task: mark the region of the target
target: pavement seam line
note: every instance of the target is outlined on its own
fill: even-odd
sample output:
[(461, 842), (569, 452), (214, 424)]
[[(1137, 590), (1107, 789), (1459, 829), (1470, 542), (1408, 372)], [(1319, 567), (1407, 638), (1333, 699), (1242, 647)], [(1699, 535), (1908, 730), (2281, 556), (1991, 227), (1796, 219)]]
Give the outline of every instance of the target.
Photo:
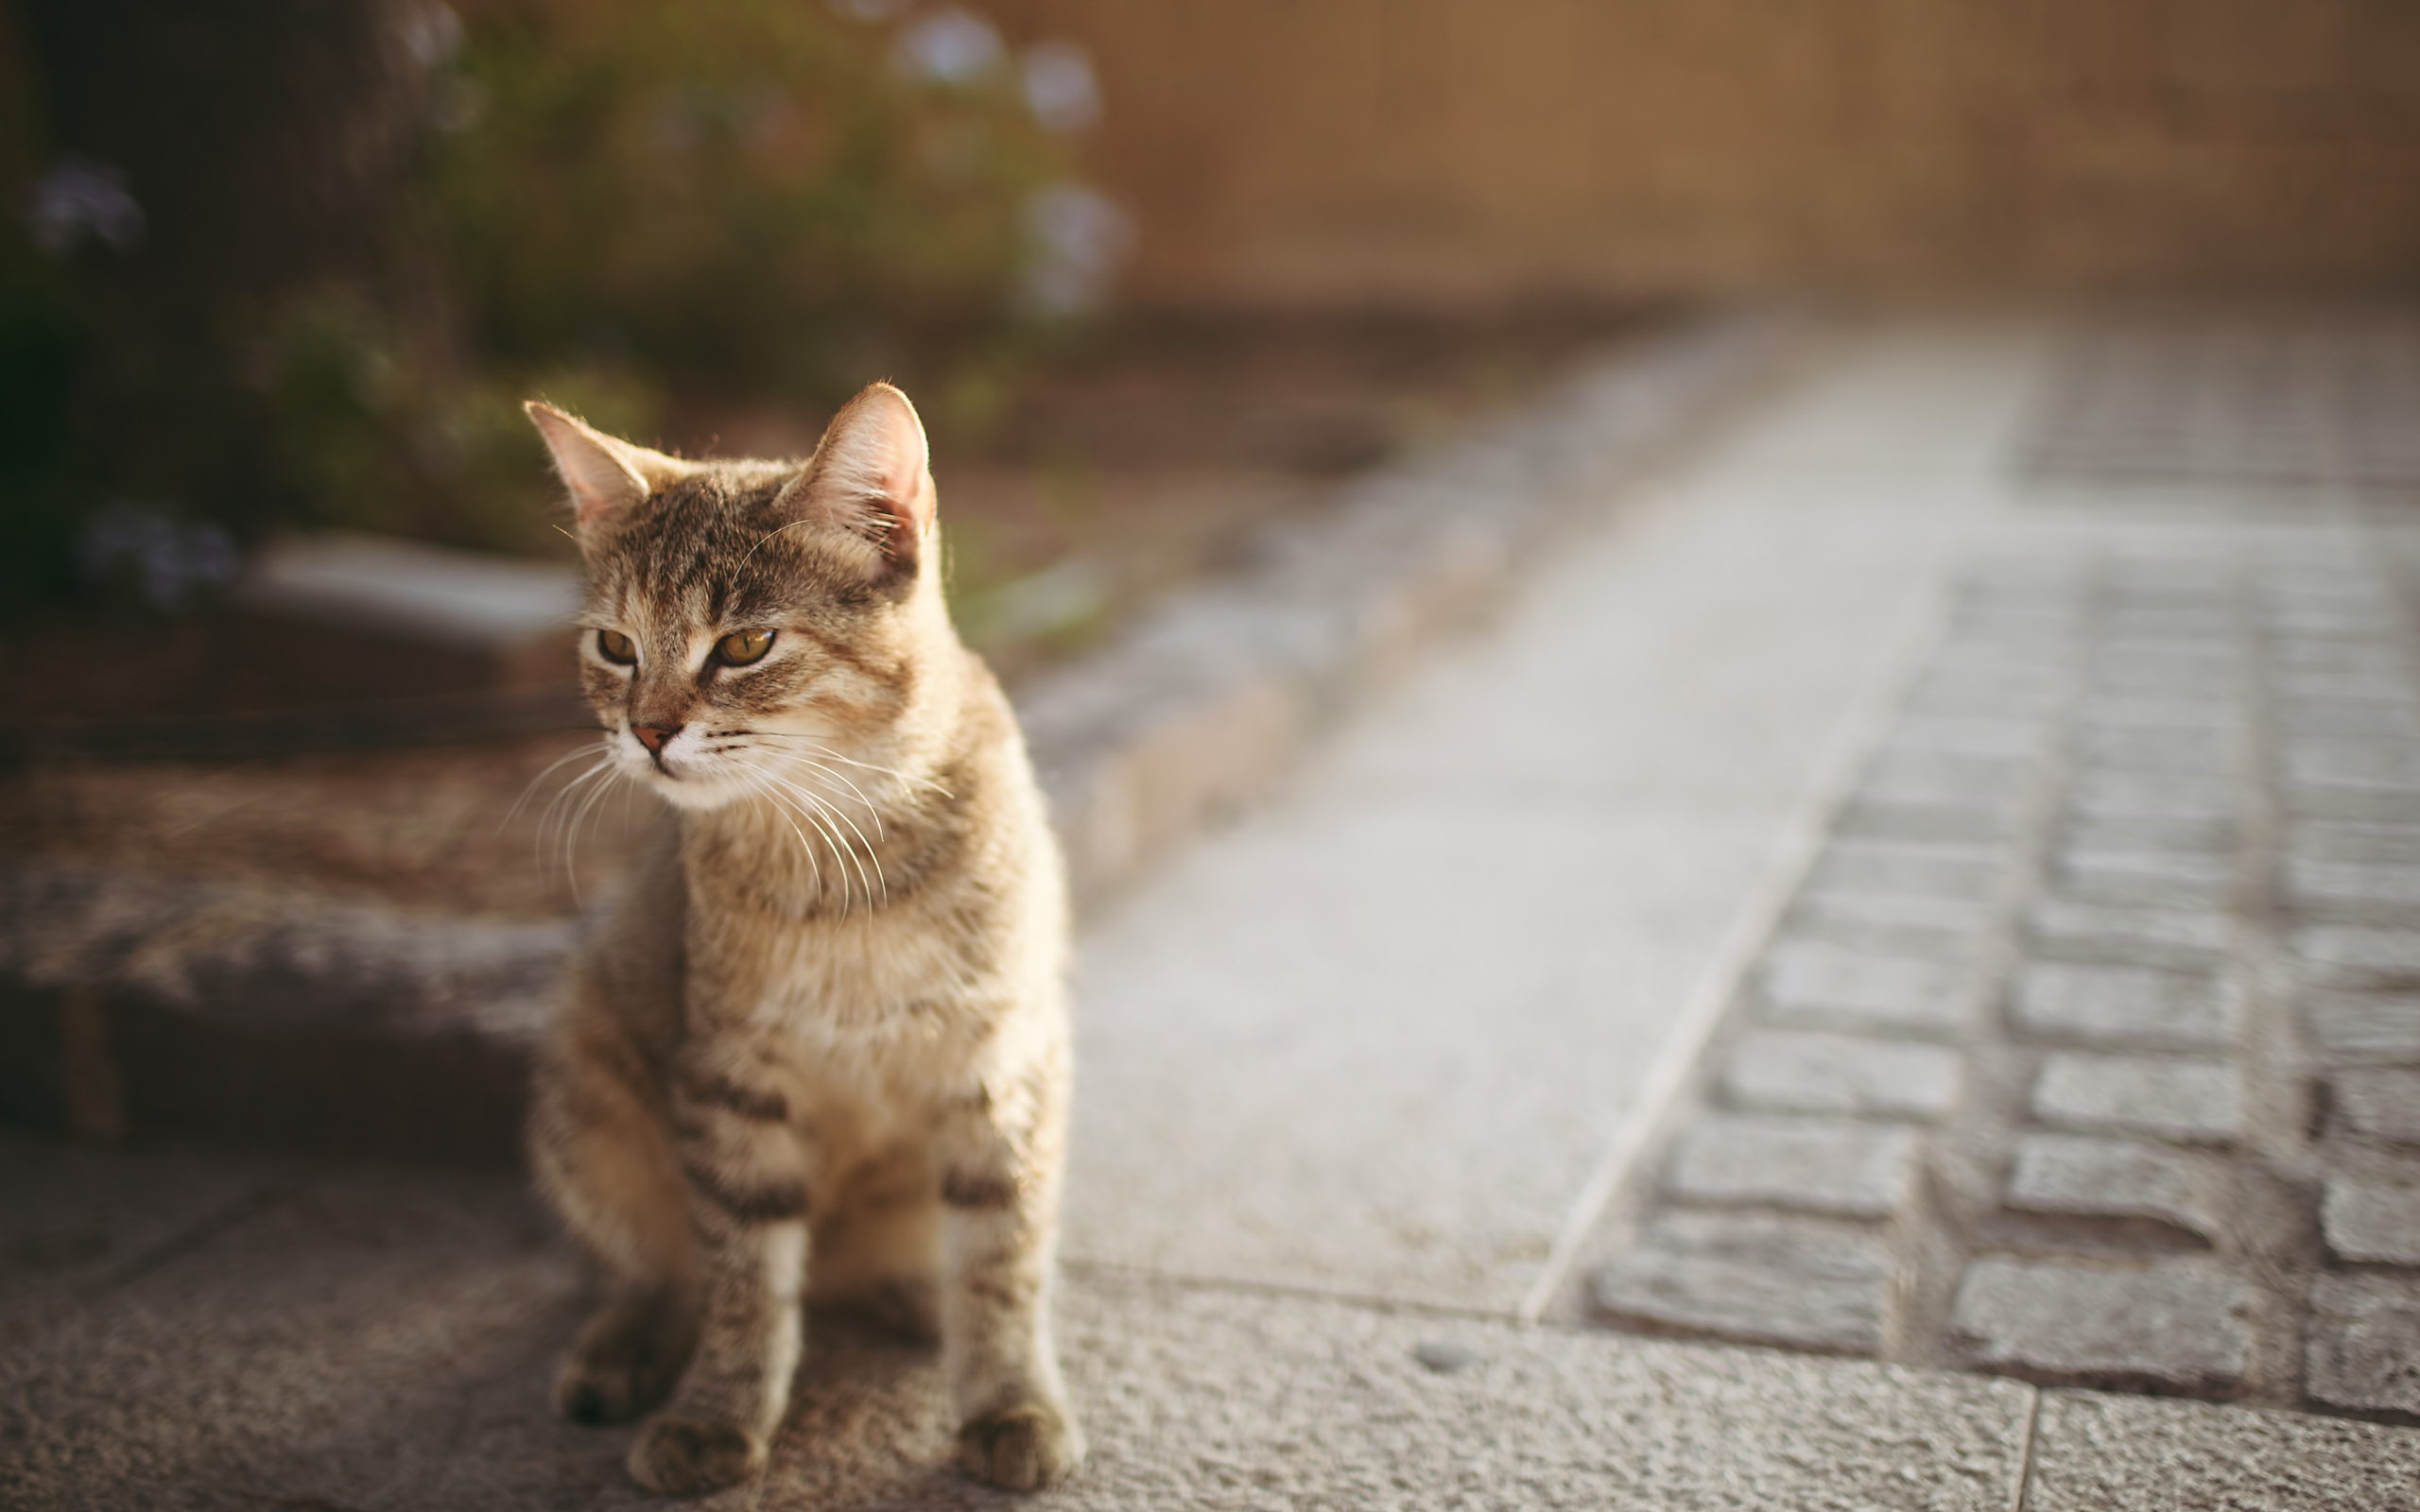
[(2029, 1407), (2020, 1431), (2017, 1458), (2017, 1472), (2014, 1483), (2010, 1512), (2023, 1512), (2030, 1498), (2031, 1480), (2043, 1400), (2046, 1392), (2040, 1386), (2031, 1386)]
[(1885, 637), (1853, 713), (1828, 739), (1813, 787), (1790, 817), (1763, 867), (1758, 883), (1720, 941), (1709, 969), (1702, 974), (1631, 1108), (1616, 1125), (1604, 1154), (1577, 1196), (1537, 1278), (1513, 1315), (1525, 1327), (1539, 1322), (1615, 1195), (1624, 1188), (1689, 1089), (1700, 1062), (1768, 939), (1775, 933), (1829, 837), (1832, 820), (1892, 726), (1908, 688), (1943, 631), (1945, 610), (1938, 581), (1904, 615), (1900, 627)]
[(283, 1201), (287, 1194), (283, 1185), (272, 1181), (233, 1200), (141, 1250), (95, 1280), (81, 1295), (86, 1304), (99, 1301), (202, 1249)]
[(1059, 1268), (1064, 1273), (1177, 1288), (1184, 1291), (1336, 1304), (1389, 1314), (1414, 1315), (1503, 1326), (1516, 1321), (1497, 1308), (1325, 1287), (1313, 1284), (1162, 1269), (1150, 1264), (1062, 1258)]

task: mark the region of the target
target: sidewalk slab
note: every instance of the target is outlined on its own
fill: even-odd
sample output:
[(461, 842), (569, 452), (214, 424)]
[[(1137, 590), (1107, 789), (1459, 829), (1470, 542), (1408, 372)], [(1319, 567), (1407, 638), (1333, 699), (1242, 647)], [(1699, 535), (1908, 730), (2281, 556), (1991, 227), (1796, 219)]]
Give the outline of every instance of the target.
[(2420, 1432), (2360, 1422), (2174, 1400), (2058, 1391), (2045, 1393), (2033, 1439), (2031, 1472), (2020, 1512), (2136, 1512), (2145, 1508), (2224, 1508), (2231, 1512), (2340, 1512), (2420, 1506)]
[[(1773, 863), (1777, 839), (1822, 793), (1828, 764), (1926, 608), (1939, 569), (1989, 495), (1924, 471), (1925, 487), (1880, 484), (1884, 438), (1832, 438), (1828, 380), (1817, 378), (1752, 411), (1737, 438), (1635, 490), (1607, 525), (1538, 566), (1501, 620), (1410, 677), (1235, 828), (1202, 840), (1086, 932), (1079, 965), (1079, 1099), (1066, 1251), (1072, 1258), (1171, 1273), (1512, 1313), (1529, 1294), (1656, 1056)], [(1797, 448), (1822, 445), (1869, 470), (1853, 475), (1799, 466)]]
[[(1065, 1278), (1058, 1312), (1071, 1393), (1093, 1440), (1092, 1459), (1061, 1492), (1025, 1500), (974, 1486), (949, 1466), (951, 1424), (938, 1357), (837, 1315), (816, 1317), (799, 1396), (764, 1482), (696, 1504), (717, 1509), (1269, 1507), (1861, 1507), (1996, 1512), (2013, 1503), (2034, 1392), (2019, 1383), (1768, 1353), (1665, 1344), (1290, 1297), (1198, 1288), (1079, 1267)], [(0, 1503), (28, 1512), (92, 1506), (620, 1509), (665, 1504), (638, 1494), (620, 1469), (630, 1431), (576, 1428), (553, 1418), (546, 1383), (584, 1307), (579, 1266), (525, 1194), (507, 1178), (206, 1158), (83, 1154), (0, 1136), (0, 1293), (43, 1263), (25, 1237), (85, 1223), (94, 1192), (139, 1193), (168, 1173), (221, 1193), (270, 1194), (114, 1286), (95, 1279), (39, 1316), (12, 1315), (0, 1354)], [(129, 1238), (102, 1225), (105, 1248)]]

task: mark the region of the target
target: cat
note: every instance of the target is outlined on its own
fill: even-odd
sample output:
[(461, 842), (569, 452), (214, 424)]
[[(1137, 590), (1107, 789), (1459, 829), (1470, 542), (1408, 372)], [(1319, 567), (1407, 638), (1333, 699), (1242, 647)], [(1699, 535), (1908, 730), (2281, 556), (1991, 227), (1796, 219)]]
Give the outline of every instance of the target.
[(570, 495), (588, 583), (579, 650), (582, 687), (605, 728), (605, 759), (667, 805), (633, 883), (584, 950), (536, 1074), (529, 1143), (540, 1189), (610, 1276), (612, 1291), (560, 1368), (555, 1401), (575, 1421), (621, 1422), (648, 1413), (628, 1457), (633, 1478), (657, 1492), (696, 1495), (760, 1473), (804, 1347), (803, 1301), (854, 1298), (927, 1338), (938, 1331), (966, 1470), (1020, 1491), (1060, 1480), (1085, 1452), (1058, 1370), (1047, 1314), (1072, 1067), (1063, 979), (1069, 929), (1062, 866), (1016, 723), (995, 679), (954, 632), (942, 593), (926, 436), (905, 394), (877, 383), (849, 402), (806, 462), (679, 459), (609, 437), (540, 402), (527, 404)]

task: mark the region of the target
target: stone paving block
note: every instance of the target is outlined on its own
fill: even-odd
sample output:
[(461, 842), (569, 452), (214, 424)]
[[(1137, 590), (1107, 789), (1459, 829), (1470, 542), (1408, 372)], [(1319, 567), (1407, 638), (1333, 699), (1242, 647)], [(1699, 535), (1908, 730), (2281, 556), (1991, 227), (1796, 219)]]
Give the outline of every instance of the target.
[(1956, 899), (1810, 891), (1794, 902), (1784, 925), (1792, 936), (1829, 941), (1874, 954), (1934, 960), (1958, 960), (1976, 954), (1997, 923), (1997, 910), (1991, 905)]
[(1830, 1033), (1758, 1030), (1746, 1035), (1733, 1052), (1720, 1080), (1725, 1096), (1735, 1105), (1767, 1111), (1841, 1113), (1887, 1117), (1938, 1118), (1949, 1108), (1959, 1087), (1960, 1057), (1955, 1051), (1939, 1046)]
[(1665, 1190), (1676, 1199), (1707, 1204), (1759, 1204), (1793, 1211), (1841, 1216), (1877, 1218), (1891, 1215), (1904, 1197), (1914, 1174), (1919, 1144), (1913, 1129), (1825, 1118), (1703, 1114), (1682, 1131), (1666, 1177)]
[(2223, 957), (2231, 936), (2229, 916), (2219, 911), (2145, 908), (2049, 899), (2037, 902), (2027, 913), (2029, 935), (2048, 952), (2064, 955), (2143, 965), (2191, 969), (2211, 966)]
[(2321, 1211), (2323, 1234), (2331, 1252), (2342, 1261), (2420, 1266), (2420, 1187), (2336, 1175), (2326, 1181)]
[(1826, 848), (1806, 883), (1807, 893), (1825, 896), (1911, 898), (1946, 902), (1986, 903), (1996, 897), (2009, 869), (2005, 856), (1984, 849), (1834, 845)]
[(2377, 789), (2407, 793), (2420, 788), (2420, 743), (2377, 736), (2370, 739), (2290, 739), (2281, 755), (2285, 782), (2293, 786)]
[(2021, 668), (2008, 669), (1996, 675), (1953, 668), (1931, 668), (1910, 692), (1904, 707), (1912, 713), (1959, 717), (2003, 717), (2050, 713), (2063, 696), (2065, 679), (2059, 675)]
[(2289, 857), (2298, 860), (2397, 866), (2420, 866), (2420, 824), (2406, 823), (2303, 820), (2293, 823), (2288, 831), (2286, 848)]
[(2366, 701), (2398, 706), (2407, 704), (2413, 696), (2408, 679), (2373, 670), (2347, 670), (2278, 668), (2273, 674), (2273, 682), (2281, 692), (2306, 697)]
[(2136, 1386), (2201, 1394), (2224, 1394), (2242, 1383), (2252, 1338), (2245, 1321), (2256, 1298), (2253, 1288), (2209, 1261), (2187, 1260), (2131, 1269), (2078, 1263), (2029, 1261), (1992, 1257), (1970, 1263), (1956, 1293), (1950, 1326), (1952, 1342), (1975, 1366), (2041, 1381), (2075, 1384)]
[(2169, 730), (2230, 730), (2240, 729), (2246, 721), (2247, 704), (2236, 696), (2189, 696), (2132, 695), (2088, 689), (2074, 709), (2078, 724)]
[(2146, 853), (2194, 854), (2220, 857), (2230, 854), (2242, 840), (2241, 826), (2232, 818), (2178, 819), (2136, 816), (2082, 815), (2069, 813), (2063, 816), (2056, 833), (2057, 850), (2062, 852)]
[(2037, 1134), (2020, 1138), (2003, 1201), (2013, 1211), (2060, 1217), (2156, 1221), (2207, 1241), (2219, 1236), (2226, 1214), (2224, 1171), (2204, 1156), (2142, 1142)]
[(2282, 727), (2314, 734), (2351, 737), (2420, 737), (2420, 710), (2406, 704), (2306, 697), (2287, 694), (2273, 700), (2274, 714)]
[(2389, 988), (2420, 983), (2420, 929), (2379, 928), (2351, 925), (2316, 924), (2294, 930), (2290, 944), (2296, 959), (2309, 977), (2322, 986), (2360, 988), (2372, 986)]
[(2042, 1397), (2030, 1462), (2023, 1512), (2397, 1512), (2414, 1505), (2413, 1486), (2420, 1484), (2420, 1432), (2339, 1418), (2153, 1398), (2053, 1391)]
[(1900, 718), (1893, 727), (1881, 748), (1885, 751), (1921, 751), (2014, 761), (2031, 761), (2040, 757), (2048, 747), (2053, 727), (2046, 720), (1979, 716), (1962, 717), (1910, 713)]
[(2087, 687), (2097, 695), (2171, 696), (2202, 695), (2223, 696), (2243, 680), (2245, 664), (2236, 658), (2221, 656), (2157, 655), (2148, 653), (2112, 654), (2105, 651), (2089, 670)]
[(2367, 864), (2289, 857), (2283, 868), (2288, 901), (2306, 910), (2342, 909), (2368, 913), (2409, 913), (2420, 909), (2420, 864)]
[(1933, 844), (1988, 845), (2014, 840), (2022, 830), (2020, 810), (2013, 804), (1999, 807), (1928, 805), (1883, 802), (1860, 795), (1844, 805), (1835, 823), (1835, 833), (1848, 838)]
[(2221, 904), (2229, 899), (2236, 884), (2236, 867), (2231, 855), (2203, 851), (2091, 850), (2075, 848), (2061, 848), (2052, 868), (2054, 889), (2066, 898), (2083, 902), (2152, 906)]
[(2016, 1028), (2031, 1036), (2111, 1047), (2183, 1049), (2221, 1049), (2233, 1042), (2241, 1025), (2241, 997), (2211, 977), (2139, 968), (2034, 961), (2020, 966), (2011, 989), (2011, 1014)]
[(1857, 799), (1883, 806), (2000, 809), (2020, 800), (2033, 775), (2031, 762), (1985, 759), (1927, 751), (1886, 750), (1872, 762), (1856, 787)]
[[(2309, 1295), (2311, 1315), (2305, 1345), (2305, 1386), (2311, 1398), (2330, 1405), (2357, 1410), (2420, 1413), (2420, 1283), (2406, 1277), (2322, 1275), (2313, 1280)], [(2415, 1466), (2411, 1488), (2420, 1486), (2420, 1466)]]
[(2303, 1000), (2304, 1020), (2313, 1041), (2330, 1056), (2374, 1057), (2383, 1059), (2420, 1059), (2420, 995), (2364, 995), (2311, 993)]
[(2398, 644), (2400, 627), (2391, 608), (2380, 614), (2376, 608), (2360, 613), (2295, 608), (2272, 620), (2263, 648), (2264, 670), (2275, 680), (2316, 676), (2356, 676), (2375, 679), (2389, 696), (2411, 696), (2411, 662)]
[(1981, 981), (1972, 966), (1872, 955), (1818, 941), (1787, 941), (1769, 950), (1760, 981), (1764, 1017), (1776, 1022), (1892, 1028), (1953, 1036), (1970, 1026), (1979, 1011)]
[(2224, 1062), (2185, 1057), (2058, 1054), (2047, 1057), (2035, 1082), (2030, 1103), (2031, 1114), (2046, 1125), (2082, 1130), (2141, 1133), (2189, 1142), (2222, 1143), (2238, 1137), (2241, 1120), (2240, 1091), (2237, 1070)]
[(2072, 736), (2078, 757), (2087, 764), (2116, 771), (2208, 778), (2229, 777), (2238, 770), (2243, 760), (2237, 732), (2221, 728), (2174, 728), (2090, 723), (2078, 726)]
[(2078, 777), (2066, 795), (2066, 805), (2074, 812), (2088, 816), (2202, 819), (2231, 817), (2242, 812), (2244, 794), (2235, 783), (2215, 780), (2089, 769)]
[(1588, 1293), (1596, 1312), (1609, 1318), (1652, 1329), (1848, 1353), (1871, 1353), (1879, 1349), (1893, 1269), (1887, 1250), (1869, 1237), (1808, 1230), (1785, 1221), (1709, 1213), (1678, 1212), (1660, 1217), (1631, 1249), (1594, 1272)]
[(2281, 787), (2282, 805), (2292, 818), (2387, 822), (2398, 821), (2420, 809), (2420, 788), (2349, 787), (2324, 787), (2288, 782)]
[(2331, 1125), (2335, 1131), (2391, 1143), (2420, 1144), (2420, 1070), (2363, 1068), (2333, 1072), (2326, 1079)]

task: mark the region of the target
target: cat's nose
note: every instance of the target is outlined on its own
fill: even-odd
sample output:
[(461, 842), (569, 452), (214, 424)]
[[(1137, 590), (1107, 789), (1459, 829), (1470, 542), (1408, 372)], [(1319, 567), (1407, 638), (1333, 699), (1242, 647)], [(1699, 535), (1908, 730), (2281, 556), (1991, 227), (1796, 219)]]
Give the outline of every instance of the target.
[(635, 724), (631, 727), (633, 733), (649, 752), (660, 754), (664, 745), (677, 734), (683, 726), (678, 725), (666, 726), (660, 725)]

